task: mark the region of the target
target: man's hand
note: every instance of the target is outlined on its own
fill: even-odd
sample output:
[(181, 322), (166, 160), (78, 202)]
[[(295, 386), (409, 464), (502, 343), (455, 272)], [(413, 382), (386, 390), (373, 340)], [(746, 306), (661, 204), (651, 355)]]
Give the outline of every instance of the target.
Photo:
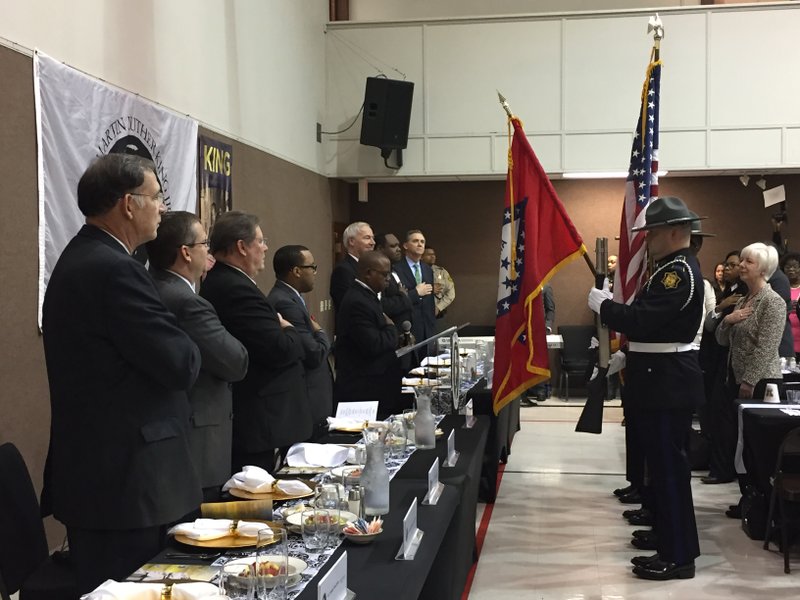
[(294, 326), (288, 321), (284, 319), (280, 313), (277, 313), (277, 315), (281, 328), (285, 328), (292, 327)]
[(426, 296), (431, 294), (433, 290), (433, 285), (426, 283), (421, 283), (416, 285), (416, 290), (417, 294), (421, 297)]
[(309, 315), (313, 332), (315, 333), (320, 331), (323, 329), (322, 328), (312, 315)]
[(625, 367), (626, 361), (626, 357), (625, 353), (621, 351), (617, 351), (611, 355), (609, 362), (608, 368), (607, 375), (612, 375), (618, 372)]
[(604, 301), (613, 299), (613, 295), (609, 289), (609, 281), (607, 277), (604, 282), (603, 289), (591, 288), (588, 297), (588, 304), (590, 309), (594, 312), (599, 314), (601, 305)]

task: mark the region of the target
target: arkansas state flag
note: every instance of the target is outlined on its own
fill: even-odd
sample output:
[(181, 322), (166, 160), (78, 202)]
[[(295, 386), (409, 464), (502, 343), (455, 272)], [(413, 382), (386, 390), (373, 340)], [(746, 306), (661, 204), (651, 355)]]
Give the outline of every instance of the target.
[(585, 246), (533, 151), (518, 119), (513, 117), (514, 131), (509, 160), (503, 220), (498, 292), (493, 383), (493, 409), (496, 414), (507, 404), (531, 387), (550, 378), (542, 294), (542, 288), (561, 267), (587, 252)]

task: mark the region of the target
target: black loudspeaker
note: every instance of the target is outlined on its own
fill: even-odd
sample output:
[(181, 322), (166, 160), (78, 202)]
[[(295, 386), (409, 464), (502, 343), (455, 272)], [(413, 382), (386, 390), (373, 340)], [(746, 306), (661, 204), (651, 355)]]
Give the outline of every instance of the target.
[(378, 147), (385, 151), (405, 149), (407, 144), (414, 84), (410, 82), (373, 77), (368, 77), (366, 83), (360, 143), (365, 145)]

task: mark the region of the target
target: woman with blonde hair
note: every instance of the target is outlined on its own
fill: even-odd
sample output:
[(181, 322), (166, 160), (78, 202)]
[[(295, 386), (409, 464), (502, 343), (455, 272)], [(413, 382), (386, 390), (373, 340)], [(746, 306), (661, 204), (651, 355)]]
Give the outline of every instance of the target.
[[(733, 311), (723, 319), (716, 330), (716, 337), (720, 344), (729, 346), (728, 375), (726, 390), (730, 405), (725, 413), (725, 422), (719, 424), (724, 431), (723, 440), (726, 458), (732, 465), (735, 455), (738, 430), (736, 399), (763, 399), (766, 383), (777, 383), (782, 393), (782, 375), (780, 366), (779, 349), (786, 321), (786, 302), (766, 283), (778, 267), (778, 254), (775, 248), (761, 243), (754, 243), (744, 248), (740, 254), (739, 272), (741, 281), (747, 285), (748, 293), (737, 302)], [(741, 499), (739, 504), (730, 506), (725, 514), (732, 518), (741, 518)], [(747, 484), (747, 475), (739, 476), (740, 491), (745, 495)]]
[(748, 293), (737, 302), (733, 311), (723, 319), (716, 331), (716, 336), (719, 344), (730, 346), (728, 383), (732, 398), (762, 398), (766, 383), (782, 381), (778, 349), (786, 320), (786, 304), (767, 282), (778, 266), (778, 254), (774, 247), (755, 242), (744, 248), (740, 254), (739, 277), (748, 286)]

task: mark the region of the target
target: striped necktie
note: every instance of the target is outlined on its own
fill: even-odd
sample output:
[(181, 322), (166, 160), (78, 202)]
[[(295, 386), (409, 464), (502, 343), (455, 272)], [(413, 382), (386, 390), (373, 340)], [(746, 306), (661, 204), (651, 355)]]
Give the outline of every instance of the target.
[(415, 263), (414, 266), (414, 273), (415, 279), (417, 284), (421, 283), (422, 281), (420, 270), (419, 263)]

